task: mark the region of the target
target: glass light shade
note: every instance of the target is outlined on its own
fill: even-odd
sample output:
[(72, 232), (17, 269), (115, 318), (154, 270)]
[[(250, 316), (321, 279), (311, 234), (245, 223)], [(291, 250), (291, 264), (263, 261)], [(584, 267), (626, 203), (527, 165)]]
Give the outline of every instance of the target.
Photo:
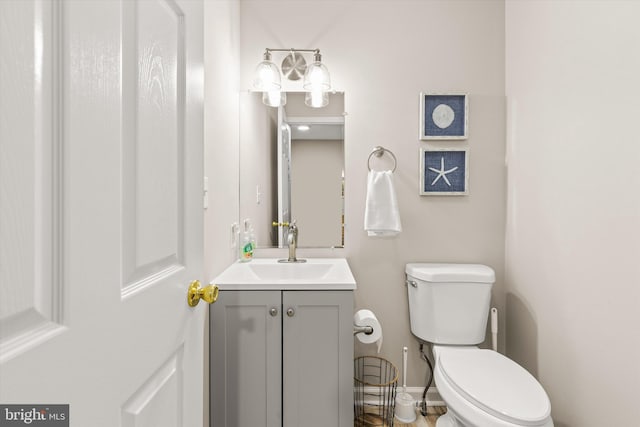
[(256, 89), (263, 91), (279, 91), (281, 87), (281, 75), (276, 65), (269, 60), (264, 60), (256, 67), (253, 84)]
[(278, 90), (274, 90), (272, 91), (267, 91), (263, 92), (262, 98), (263, 104), (271, 107), (275, 107), (284, 106), (286, 103), (286, 93)]
[(313, 90), (305, 93), (305, 104), (310, 107), (315, 108), (321, 108), (327, 106), (329, 103), (329, 96), (328, 92), (320, 90)]
[(329, 99), (327, 91), (331, 89), (330, 75), (327, 68), (319, 61), (319, 55), (317, 55), (316, 61), (308, 66), (304, 76), (303, 87), (307, 92), (305, 95), (305, 104), (310, 107), (317, 108), (325, 107), (329, 103)]
[(308, 66), (304, 76), (303, 85), (303, 89), (310, 91), (318, 90), (327, 91), (331, 89), (330, 75), (327, 68), (320, 61), (316, 61)]

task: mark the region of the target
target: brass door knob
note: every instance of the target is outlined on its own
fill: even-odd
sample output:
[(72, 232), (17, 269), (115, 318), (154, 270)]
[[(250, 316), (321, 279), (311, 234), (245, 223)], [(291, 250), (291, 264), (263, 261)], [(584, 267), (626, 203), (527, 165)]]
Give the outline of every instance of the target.
[(189, 307), (196, 307), (201, 299), (210, 304), (215, 303), (218, 297), (219, 291), (217, 286), (212, 284), (202, 288), (199, 280), (194, 280), (189, 286), (187, 298)]

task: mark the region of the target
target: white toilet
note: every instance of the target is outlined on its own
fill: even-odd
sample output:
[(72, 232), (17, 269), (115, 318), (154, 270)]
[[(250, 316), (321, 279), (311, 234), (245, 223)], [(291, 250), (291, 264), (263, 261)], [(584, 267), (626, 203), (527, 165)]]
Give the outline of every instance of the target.
[(455, 264), (409, 263), (406, 267), (411, 332), (421, 340), (432, 343), (435, 362), (434, 378), (438, 391), (448, 408), (447, 413), (438, 419), (436, 427), (519, 427), (524, 426), (553, 427), (550, 402), (545, 391), (533, 376), (515, 362), (492, 350), (481, 349), (476, 346), (484, 341), (490, 305), (491, 289), (495, 279), (494, 271), (485, 265)]

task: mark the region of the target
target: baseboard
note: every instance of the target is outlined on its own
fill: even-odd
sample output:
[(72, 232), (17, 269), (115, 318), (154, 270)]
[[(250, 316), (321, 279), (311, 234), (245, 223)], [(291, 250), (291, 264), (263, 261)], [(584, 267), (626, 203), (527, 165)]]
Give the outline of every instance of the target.
[[(445, 405), (436, 387), (432, 385), (428, 390), (426, 398), (428, 406), (443, 406)], [(417, 401), (421, 401), (424, 387), (407, 387), (406, 391)], [(397, 393), (399, 393), (403, 391), (401, 386), (398, 386)]]
[[(445, 405), (435, 386), (431, 386), (428, 391), (426, 397), (428, 406), (445, 406)], [(424, 388), (422, 387), (407, 387), (406, 392), (410, 394), (416, 401), (421, 401)], [(379, 389), (375, 387), (365, 387), (364, 390), (366, 396), (370, 396), (379, 393)], [(365, 403), (370, 404), (378, 404), (372, 400), (373, 401), (368, 401), (368, 399), (365, 399)], [(398, 385), (396, 392), (399, 393), (403, 391), (402, 387)]]

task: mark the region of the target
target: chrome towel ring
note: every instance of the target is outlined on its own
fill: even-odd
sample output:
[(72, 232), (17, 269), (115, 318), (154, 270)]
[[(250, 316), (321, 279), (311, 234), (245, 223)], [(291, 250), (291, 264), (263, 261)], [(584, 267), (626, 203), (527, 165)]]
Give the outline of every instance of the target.
[(377, 157), (381, 157), (385, 152), (387, 153), (393, 158), (394, 164), (392, 171), (394, 173), (397, 167), (397, 161), (396, 157), (393, 152), (381, 146), (376, 146), (373, 150), (368, 157), (367, 164), (368, 162), (368, 170), (371, 171), (371, 167), (370, 162), (373, 155)]

